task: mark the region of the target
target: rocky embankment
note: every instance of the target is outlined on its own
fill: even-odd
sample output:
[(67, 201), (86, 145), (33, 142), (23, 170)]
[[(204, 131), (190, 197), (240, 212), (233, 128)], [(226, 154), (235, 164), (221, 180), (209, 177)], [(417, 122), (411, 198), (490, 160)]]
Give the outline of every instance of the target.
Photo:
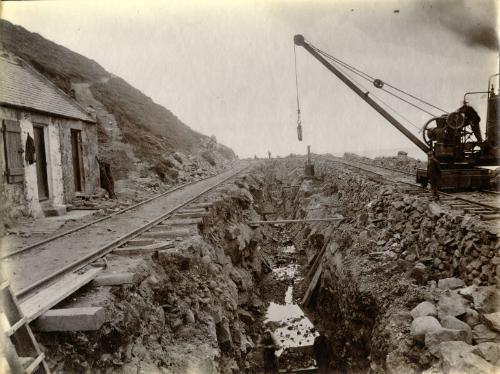
[(304, 283), (304, 292), (311, 292), (311, 282), (318, 281), (307, 306), (320, 332), (326, 336), (330, 355), (326, 371), (413, 373), (425, 370), (432, 372), (492, 372), (500, 366), (500, 340), (498, 320), (500, 309), (500, 294), (497, 286), (500, 274), (500, 253), (496, 233), (485, 227), (475, 217), (444, 209), (424, 198), (410, 195), (392, 186), (378, 184), (339, 166), (316, 164), (318, 179), (302, 181), (299, 175), (302, 165), (295, 161), (283, 161), (280, 178), (283, 185), (301, 185), (296, 191), (283, 191), (283, 204), (288, 204), (288, 218), (326, 218), (340, 214), (346, 218), (342, 223), (312, 223), (297, 226), (296, 245), (305, 249), (310, 260), (310, 272)]
[(377, 166), (399, 170), (403, 172), (411, 173), (415, 173), (418, 168), (426, 169), (426, 163), (408, 156), (403, 152), (403, 153), (390, 157), (391, 156), (378, 157), (371, 159), (367, 157), (360, 156), (352, 153), (345, 153), (344, 158), (348, 160), (371, 164)]

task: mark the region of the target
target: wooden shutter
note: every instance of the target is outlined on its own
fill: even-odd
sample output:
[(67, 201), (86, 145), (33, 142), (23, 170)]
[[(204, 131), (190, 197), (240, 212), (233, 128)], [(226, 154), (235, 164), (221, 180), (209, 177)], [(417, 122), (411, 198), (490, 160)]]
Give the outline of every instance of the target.
[(6, 169), (7, 183), (18, 183), (23, 181), (24, 172), (23, 151), (21, 136), (21, 129), (18, 121), (7, 120), (3, 120), (3, 131), (5, 151)]

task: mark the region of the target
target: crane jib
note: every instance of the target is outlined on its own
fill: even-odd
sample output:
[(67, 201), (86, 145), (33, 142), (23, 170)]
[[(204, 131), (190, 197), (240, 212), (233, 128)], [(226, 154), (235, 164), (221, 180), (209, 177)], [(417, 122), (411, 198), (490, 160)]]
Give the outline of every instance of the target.
[(411, 141), (425, 153), (432, 151), (427, 145), (414, 135), (404, 126), (389, 113), (373, 100), (369, 96), (368, 92), (364, 92), (340, 71), (332, 65), (319, 54), (307, 43), (302, 35), (294, 35), (294, 43), (299, 46), (301, 46), (305, 49), (322, 64), (342, 81), (366, 102), (401, 132)]

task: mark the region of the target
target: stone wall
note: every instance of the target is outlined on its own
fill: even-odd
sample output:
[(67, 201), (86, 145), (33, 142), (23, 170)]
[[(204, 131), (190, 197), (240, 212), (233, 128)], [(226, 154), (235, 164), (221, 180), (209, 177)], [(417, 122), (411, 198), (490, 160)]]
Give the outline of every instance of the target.
[[(47, 173), (49, 196), (48, 205), (56, 207), (70, 202), (75, 195), (73, 177), (72, 155), (70, 129), (74, 128), (82, 130), (82, 147), (83, 165), (85, 177), (85, 193), (92, 194), (99, 185), (99, 170), (96, 159), (97, 153), (97, 133), (95, 125), (78, 121), (53, 117), (5, 107), (0, 107), (0, 119), (5, 119), (19, 121), (21, 129), (21, 143), (24, 151), (28, 134), (33, 138), (33, 124), (38, 124), (44, 126), (44, 133), (47, 167)], [(37, 181), (36, 163), (30, 165), (24, 160), (24, 178), (22, 182), (16, 183), (8, 183), (3, 179), (3, 197), (8, 207), (6, 214), (10, 217), (16, 217), (22, 215), (37, 217), (43, 216), (42, 208), (39, 199)], [(0, 136), (1, 163), (0, 170), (4, 175), (6, 168), (3, 132)]]
[(327, 176), (326, 185), (322, 187), (338, 190), (336, 199), (341, 207), (340, 212), (351, 221), (351, 229), (358, 241), (369, 245), (368, 251), (385, 257), (404, 260), (425, 267), (429, 279), (438, 279), (456, 276), (462, 279), (466, 284), (485, 285), (493, 285), (500, 281), (499, 275), (500, 251), (496, 228), (486, 225), (476, 216), (457, 211), (449, 211), (423, 197), (406, 193), (402, 190), (390, 185), (381, 185), (353, 173), (323, 164), (322, 173)]

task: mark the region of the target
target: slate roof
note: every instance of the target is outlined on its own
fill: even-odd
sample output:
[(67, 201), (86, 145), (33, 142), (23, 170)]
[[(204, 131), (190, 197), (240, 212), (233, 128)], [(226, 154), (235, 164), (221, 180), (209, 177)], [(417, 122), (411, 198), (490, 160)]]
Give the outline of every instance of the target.
[(4, 57), (0, 57), (0, 104), (2, 105), (28, 109), (44, 113), (91, 122), (95, 122), (75, 101), (60, 90), (51, 82), (26, 63), (21, 60), (16, 60)]

